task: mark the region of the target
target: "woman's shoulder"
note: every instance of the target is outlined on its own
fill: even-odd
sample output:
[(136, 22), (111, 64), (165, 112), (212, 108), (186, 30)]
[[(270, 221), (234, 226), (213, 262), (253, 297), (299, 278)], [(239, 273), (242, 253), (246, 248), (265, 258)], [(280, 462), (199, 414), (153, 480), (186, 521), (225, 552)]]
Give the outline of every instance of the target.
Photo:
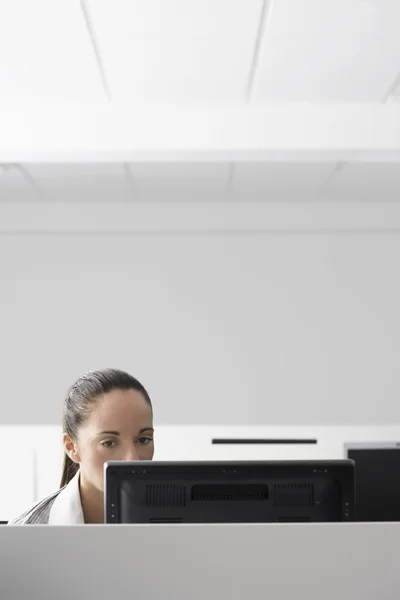
[(50, 511), (55, 500), (63, 488), (61, 488), (52, 494), (38, 502), (37, 502), (26, 511), (18, 516), (9, 520), (8, 525), (17, 525), (40, 524), (48, 524), (49, 520)]

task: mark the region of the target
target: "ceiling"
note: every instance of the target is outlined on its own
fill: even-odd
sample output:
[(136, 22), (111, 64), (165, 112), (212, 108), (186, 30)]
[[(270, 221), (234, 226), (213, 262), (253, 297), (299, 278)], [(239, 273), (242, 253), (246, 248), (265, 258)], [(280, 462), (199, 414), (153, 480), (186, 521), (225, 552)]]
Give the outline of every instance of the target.
[[(400, 162), (348, 162), (340, 156), (319, 161), (318, 155), (341, 143), (350, 129), (348, 154), (380, 148), (399, 151), (400, 128), (400, 0), (38, 0), (2, 2), (0, 21), (0, 94), (4, 132), (9, 121), (8, 135), (3, 135), (5, 163), (0, 165), (0, 201), (93, 202), (227, 201), (232, 202), (289, 200), (344, 201), (351, 199), (375, 202), (381, 199), (397, 201), (400, 196)], [(52, 162), (57, 150), (78, 147), (80, 139), (92, 141), (91, 150), (118, 147), (115, 123), (102, 119), (93, 109), (105, 106), (119, 113), (118, 134), (144, 150), (149, 137), (155, 140), (153, 151), (165, 137), (167, 145), (189, 153), (190, 140), (195, 140), (201, 150), (211, 148), (215, 139), (226, 141), (234, 158), (202, 162), (175, 161), (125, 162), (125, 156), (99, 163), (92, 156), (87, 162)], [(221, 107), (225, 116), (235, 106), (247, 113), (266, 107), (309, 107), (307, 118), (280, 117), (279, 123), (266, 113), (250, 131), (245, 118), (198, 122), (199, 131), (192, 138), (182, 125), (180, 130), (157, 114), (161, 107), (183, 110), (185, 106)], [(273, 140), (276, 148), (315, 148), (317, 159), (254, 162), (234, 155), (237, 148), (256, 151), (263, 140)], [(52, 120), (47, 106), (83, 107), (92, 116), (75, 120), (71, 107)], [(49, 148), (46, 162), (19, 162), (34, 159), (22, 152), (29, 147)], [(356, 118), (365, 109), (373, 106), (388, 112), (386, 120)], [(20, 108), (13, 120), (5, 107)], [(53, 130), (56, 143), (50, 148), (47, 140)], [(323, 118), (320, 106), (333, 107)], [(254, 134), (264, 126), (264, 138)], [(141, 107), (145, 107), (147, 117), (142, 119)], [(352, 117), (344, 112), (352, 106)], [(123, 103), (131, 113), (122, 112)], [(19, 128), (26, 137), (16, 135)], [(7, 156), (10, 147), (16, 151)]]
[(15, 0), (2, 3), (0, 23), (0, 96), (2, 103), (46, 102), (97, 103), (113, 101), (126, 101), (136, 103), (261, 103), (276, 102), (377, 103), (400, 100), (400, 2), (395, 0), (36, 0)]
[(178, 202), (243, 202), (258, 201), (262, 202), (285, 201), (346, 201), (353, 200), (369, 202), (390, 201), (400, 201), (400, 166), (398, 162), (358, 163), (298, 162), (184, 163), (143, 163), (139, 164), (117, 163), (19, 164), (0, 167), (0, 202)]

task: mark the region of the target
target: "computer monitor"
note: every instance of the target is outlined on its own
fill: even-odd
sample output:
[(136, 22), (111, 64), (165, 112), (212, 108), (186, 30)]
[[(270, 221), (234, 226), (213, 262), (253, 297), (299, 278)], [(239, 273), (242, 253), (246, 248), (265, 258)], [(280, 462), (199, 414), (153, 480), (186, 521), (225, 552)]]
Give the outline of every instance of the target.
[(354, 443), (345, 445), (345, 455), (355, 462), (356, 504), (356, 521), (400, 521), (400, 442), (384, 443)]
[(105, 464), (105, 523), (238, 523), (354, 521), (354, 463), (349, 460), (333, 461), (301, 461), (177, 462), (125, 461), (112, 461)]

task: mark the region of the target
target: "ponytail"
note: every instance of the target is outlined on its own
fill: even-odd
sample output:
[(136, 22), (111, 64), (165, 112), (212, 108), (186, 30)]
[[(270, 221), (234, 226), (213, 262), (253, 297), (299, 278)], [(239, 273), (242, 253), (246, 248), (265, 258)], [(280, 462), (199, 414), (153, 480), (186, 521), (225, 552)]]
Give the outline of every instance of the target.
[(60, 489), (67, 485), (77, 472), (79, 468), (79, 465), (71, 460), (71, 459), (65, 452), (64, 457), (62, 475), (60, 485)]

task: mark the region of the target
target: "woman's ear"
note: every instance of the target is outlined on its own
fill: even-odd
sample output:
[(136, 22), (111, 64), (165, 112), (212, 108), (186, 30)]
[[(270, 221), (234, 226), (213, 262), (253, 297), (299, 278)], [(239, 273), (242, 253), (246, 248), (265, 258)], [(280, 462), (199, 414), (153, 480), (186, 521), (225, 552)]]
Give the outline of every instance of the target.
[(72, 461), (76, 463), (80, 463), (80, 457), (77, 445), (76, 444), (71, 438), (68, 434), (64, 433), (63, 436), (63, 442), (64, 448), (66, 453)]

